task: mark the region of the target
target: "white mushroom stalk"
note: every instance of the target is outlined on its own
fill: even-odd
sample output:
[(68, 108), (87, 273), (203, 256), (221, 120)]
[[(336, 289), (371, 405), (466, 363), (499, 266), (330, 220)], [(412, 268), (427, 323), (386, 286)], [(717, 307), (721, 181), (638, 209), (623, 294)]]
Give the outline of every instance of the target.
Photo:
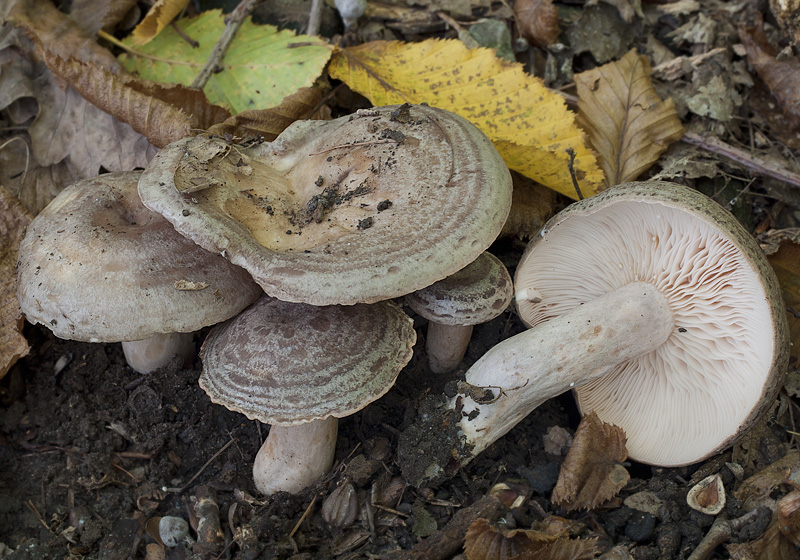
[(160, 333), (141, 340), (131, 341), (122, 341), (121, 344), (126, 361), (131, 368), (140, 373), (148, 373), (165, 366), (176, 356), (180, 356), (187, 363), (191, 362), (195, 354), (194, 333)]
[(652, 351), (664, 343), (674, 329), (673, 316), (663, 295), (651, 285), (639, 281), (617, 289), (552, 320), (507, 339), (491, 349), (467, 371), (466, 380), (470, 387), (479, 390), (453, 398), (460, 400), (462, 415), (460, 427), (473, 455), (477, 455), (507, 432), (543, 402), (571, 389), (607, 374), (612, 367), (643, 353)]
[[(670, 183), (652, 182), (622, 185), (571, 206), (549, 221), (540, 237), (529, 245), (517, 268), (515, 284), (518, 312), (530, 329), (497, 345), (468, 370), (459, 395), (449, 400), (440, 416), (428, 415), (402, 438), (399, 451), (405, 476), (415, 485), (449, 475), (490, 445), (546, 399), (573, 389), (582, 413), (594, 412), (603, 420), (625, 430), (629, 457), (640, 462), (673, 467), (697, 462), (724, 449), (744, 433), (771, 403), (781, 384), (788, 357), (788, 325), (776, 277), (754, 239), (729, 213), (696, 191)], [(457, 427), (447, 444), (425, 440), (450, 429), (450, 424)], [(421, 462), (414, 457), (415, 447), (431, 457)]]
[(310, 486), (330, 470), (334, 459), (338, 429), (338, 418), (330, 417), (325, 419), (298, 425), (273, 425), (265, 441), (256, 456), (253, 467), (254, 484), (261, 494), (269, 495), (281, 491), (297, 493)]

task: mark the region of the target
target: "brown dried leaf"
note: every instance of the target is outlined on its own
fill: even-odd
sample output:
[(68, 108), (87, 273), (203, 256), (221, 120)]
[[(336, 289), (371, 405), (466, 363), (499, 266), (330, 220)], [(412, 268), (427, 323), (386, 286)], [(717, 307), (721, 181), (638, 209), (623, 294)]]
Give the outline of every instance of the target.
[(558, 480), (552, 495), (552, 501), (562, 506), (568, 511), (580, 509), (591, 509), (615, 496), (629, 480), (629, 474), (621, 463), (627, 458), (626, 441), (625, 433), (621, 428), (602, 422), (595, 413), (589, 413), (582, 420), (575, 434), (573, 444), (563, 463)]
[(260, 137), (267, 141), (272, 141), (286, 128), (297, 120), (313, 118), (313, 113), (321, 101), (321, 93), (317, 88), (305, 87), (290, 95), (285, 97), (277, 107), (261, 110), (246, 110), (228, 118), (224, 121), (212, 126), (208, 130), (209, 134), (229, 135), (240, 141), (246, 141)]
[(72, 0), (69, 18), (76, 22), (84, 31), (93, 36), (101, 29), (110, 30), (123, 20), (136, 5), (136, 0)]
[(733, 493), (734, 497), (741, 501), (743, 509), (748, 510), (764, 505), (774, 510), (774, 500), (769, 496), (786, 478), (793, 467), (800, 463), (800, 451), (790, 451), (787, 455), (746, 479)]
[(547, 544), (536, 550), (530, 549), (525, 551), (513, 560), (591, 560), (601, 551), (597, 544), (600, 538), (596, 537), (585, 539), (571, 539), (568, 537), (564, 536), (551, 543)]
[(556, 193), (552, 190), (537, 184), (533, 181), (515, 172), (512, 172), (513, 185), (512, 204), (509, 216), (501, 232), (501, 236), (516, 236), (524, 240), (532, 237), (538, 234), (544, 224), (555, 211)]
[[(554, 524), (542, 523), (546, 530), (524, 529), (505, 530), (493, 526), (485, 519), (478, 519), (470, 525), (465, 537), (464, 549), (467, 560), (587, 560), (595, 557), (598, 550), (597, 539), (570, 539), (568, 532), (569, 526), (558, 522)], [(551, 529), (557, 527), (556, 531)]]
[(22, 204), (30, 214), (36, 215), (66, 186), (81, 178), (71, 164), (69, 159), (65, 159), (55, 164), (44, 167), (39, 165), (33, 156), (29, 138), (21, 135), (17, 137), (0, 151), (0, 185), (4, 185)]
[(662, 101), (655, 92), (650, 77), (650, 66), (646, 57), (637, 55), (635, 50), (631, 50), (621, 60), (575, 75), (578, 95), (579, 122), (587, 132), (605, 173), (606, 186), (610, 186), (633, 180), (654, 163), (670, 144), (681, 138), (683, 130), (672, 100)]
[(24, 321), (17, 299), (16, 267), (18, 246), (32, 217), (7, 189), (0, 185), (0, 276), (3, 280), (0, 284), (0, 378), (4, 377), (12, 365), (19, 359), (29, 353), (29, 346), (21, 333)]
[(726, 545), (732, 560), (797, 560), (797, 550), (790, 540), (786, 538), (779, 529), (778, 525), (777, 514), (774, 514), (770, 525), (761, 537), (749, 543), (735, 544)]
[(24, 28), (39, 40), (46, 50), (62, 58), (74, 57), (79, 60), (89, 63), (117, 72), (121, 67), (111, 52), (102, 47), (75, 22), (61, 12), (49, 0), (17, 0), (9, 13), (7, 21)]
[(178, 16), (187, 5), (190, 0), (157, 0), (151, 7), (145, 17), (133, 31), (132, 34), (134, 41), (134, 45), (141, 45), (147, 43), (152, 39), (162, 30), (171, 23), (174, 18)]
[(770, 44), (763, 27), (763, 23), (759, 15), (754, 25), (750, 27), (743, 25), (739, 26), (739, 36), (746, 50), (748, 60), (758, 74), (776, 98), (781, 109), (788, 120), (791, 127), (795, 130), (800, 126), (800, 60), (796, 57), (777, 59), (778, 49)]
[(514, 8), (519, 24), (519, 31), (530, 43), (538, 47), (544, 47), (555, 42), (561, 32), (558, 23), (558, 8), (549, 0), (517, 0), (514, 4)]
[(161, 148), (176, 140), (191, 135), (191, 130), (199, 127), (196, 121), (182, 111), (153, 97), (141, 93), (126, 85), (121, 78), (97, 66), (70, 58), (65, 60), (47, 51), (42, 51), (41, 55), (52, 72), (66, 80), (84, 99), (123, 122), (127, 123), (136, 131), (143, 135), (155, 146)]
[[(785, 304), (794, 309), (800, 309), (800, 244), (794, 241), (786, 240), (781, 243), (777, 252), (768, 255), (768, 259), (777, 275)], [(790, 355), (796, 359), (800, 359), (800, 318), (791, 313), (787, 313), (791, 342)]]

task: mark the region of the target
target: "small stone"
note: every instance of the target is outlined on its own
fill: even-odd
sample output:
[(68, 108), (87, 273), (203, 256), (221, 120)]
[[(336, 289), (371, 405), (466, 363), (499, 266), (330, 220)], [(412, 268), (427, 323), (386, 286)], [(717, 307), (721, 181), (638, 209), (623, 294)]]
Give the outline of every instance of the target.
[(647, 540), (652, 536), (655, 526), (655, 517), (649, 513), (634, 511), (634, 513), (628, 521), (625, 527), (625, 536), (630, 539), (636, 542), (642, 542)]

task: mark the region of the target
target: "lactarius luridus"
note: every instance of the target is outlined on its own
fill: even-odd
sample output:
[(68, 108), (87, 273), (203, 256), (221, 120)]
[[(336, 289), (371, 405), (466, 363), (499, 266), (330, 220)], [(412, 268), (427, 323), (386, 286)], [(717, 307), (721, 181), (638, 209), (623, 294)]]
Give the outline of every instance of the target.
[(137, 186), (141, 171), (108, 174), (80, 181), (64, 189), (31, 223), (20, 246), (18, 265), (18, 297), (21, 308), (29, 322), (43, 324), (60, 338), (93, 342), (122, 342), (128, 365), (144, 374), (165, 365), (177, 354), (189, 359), (194, 353), (193, 332), (232, 317), (258, 298), (262, 292), (245, 271), (178, 234), (167, 220), (143, 206), (138, 195)]
[[(531, 242), (519, 264), (515, 279), (516, 301), (521, 318), (531, 328), (498, 344), (466, 371), (466, 388), (435, 415), (429, 413), (422, 423), (453, 422), (449, 445), (425, 443), (425, 429), (410, 429), (400, 444), (405, 475), (416, 484), (446, 476), (489, 446), (545, 400), (573, 388), (582, 414), (593, 410), (605, 422), (620, 426), (626, 432), (629, 457), (647, 464), (674, 466), (694, 463), (716, 453), (735, 441), (770, 403), (779, 388), (788, 358), (788, 327), (776, 277), (752, 236), (728, 213), (706, 196), (688, 188), (661, 181), (624, 184), (570, 206), (548, 222), (540, 237)], [(415, 455), (428, 455), (425, 461), (414, 460)]]
[[(222, 139), (197, 138), (181, 140), (161, 150), (147, 168), (138, 186), (144, 205), (165, 216), (181, 234), (249, 271), (266, 293), (281, 300), (319, 305), (367, 303), (403, 296), (453, 274), (477, 258), (496, 239), (508, 215), (511, 198), (511, 175), (491, 141), (472, 124), (453, 113), (431, 107), (406, 105), (375, 108), (330, 121), (299, 121), (289, 126), (274, 142), (243, 146), (227, 146)], [(209, 142), (217, 146), (209, 152)]]
[(280, 491), (296, 493), (309, 486), (330, 469), (334, 456), (338, 419), (355, 413), (383, 395), (392, 387), (399, 372), (410, 359), (416, 336), (411, 319), (391, 301), (349, 306), (316, 306), (284, 302), (264, 296), (237, 317), (213, 329), (204, 343), (201, 352), (203, 368), (199, 383), (213, 401), (250, 418), (271, 424), (270, 431), (254, 462), (254, 480), (257, 489), (265, 495)]

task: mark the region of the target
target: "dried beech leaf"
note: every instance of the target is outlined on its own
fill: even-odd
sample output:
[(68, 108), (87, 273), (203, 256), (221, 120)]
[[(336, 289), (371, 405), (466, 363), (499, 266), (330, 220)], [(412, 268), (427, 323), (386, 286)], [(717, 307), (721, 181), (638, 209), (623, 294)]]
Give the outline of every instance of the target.
[(42, 50), (41, 55), (50, 70), (65, 80), (89, 102), (123, 122), (127, 123), (136, 131), (142, 134), (155, 146), (161, 148), (176, 140), (191, 135), (192, 129), (200, 128), (199, 123), (181, 110), (155, 98), (139, 92), (126, 84), (125, 80), (99, 67), (70, 58), (65, 60), (47, 51)]
[(579, 122), (587, 132), (605, 173), (607, 187), (633, 180), (652, 165), (670, 144), (681, 138), (683, 130), (672, 100), (662, 101), (655, 92), (650, 77), (650, 67), (646, 57), (637, 55), (635, 50), (631, 50), (621, 60), (575, 75), (578, 95)]
[(79, 60), (115, 71), (121, 67), (110, 51), (102, 47), (89, 35), (82, 30), (79, 25), (57, 9), (53, 3), (48, 0), (18, 0), (8, 15), (7, 21), (24, 28), (39, 40), (45, 49), (62, 58), (74, 57)]
[(272, 141), (286, 128), (297, 120), (312, 118), (312, 114), (321, 101), (321, 94), (318, 89), (311, 87), (305, 87), (284, 98), (278, 106), (269, 109), (259, 110), (247, 110), (230, 117), (224, 121), (209, 128), (208, 132), (212, 134), (223, 135), (227, 134), (239, 140), (248, 140), (260, 137), (267, 141)]
[(69, 17), (80, 25), (83, 30), (92, 37), (101, 29), (110, 30), (123, 20), (130, 10), (136, 6), (137, 0), (72, 0)]
[(782, 484), (793, 468), (800, 463), (800, 452), (792, 450), (787, 455), (746, 479), (742, 483), (733, 493), (734, 497), (741, 501), (743, 509), (750, 510), (763, 505), (769, 506), (774, 504), (774, 500), (769, 496), (778, 486)]
[(554, 191), (541, 186), (517, 173), (512, 173), (513, 185), (512, 204), (508, 219), (504, 225), (501, 235), (506, 236), (516, 236), (524, 240), (532, 237), (538, 234), (544, 224), (555, 211), (556, 196)]
[(796, 130), (800, 125), (800, 60), (796, 57), (788, 57), (777, 60), (778, 49), (771, 45), (768, 40), (760, 16), (751, 28), (743, 25), (739, 27), (739, 36), (746, 50), (748, 60), (778, 101), (781, 110), (788, 120), (791, 128)]
[(531, 43), (539, 47), (544, 47), (555, 42), (561, 32), (558, 23), (558, 8), (549, 0), (517, 0), (514, 4), (514, 10), (518, 20), (520, 33)]
[(133, 42), (134, 45), (141, 45), (150, 41), (176, 18), (188, 4), (189, 0), (157, 0), (150, 8), (145, 17), (132, 32)]
[(12, 365), (19, 359), (29, 353), (29, 346), (21, 333), (24, 321), (17, 299), (16, 267), (18, 246), (32, 217), (7, 189), (0, 185), (0, 276), (3, 280), (0, 284), (0, 378), (4, 377)]
[(727, 545), (731, 560), (797, 560), (797, 549), (791, 541), (779, 530), (777, 514), (774, 514), (772, 521), (767, 529), (761, 537), (749, 543), (735, 544), (731, 544)]
[(575, 434), (573, 443), (561, 468), (558, 480), (552, 495), (552, 501), (563, 506), (568, 512), (580, 509), (591, 509), (615, 496), (629, 480), (629, 474), (621, 464), (627, 457), (625, 433), (621, 428), (602, 422), (593, 411), (583, 418)]
[(375, 106), (399, 103), (427, 103), (432, 106), (452, 111), (471, 121), (491, 139), (510, 168), (568, 196), (576, 198), (568, 168), (569, 157), (566, 150), (570, 148), (576, 152), (575, 167), (586, 197), (602, 189), (602, 173), (597, 166), (594, 155), (585, 145), (583, 132), (575, 123), (574, 115), (567, 109), (563, 98), (546, 88), (540, 80), (526, 73), (520, 64), (510, 64), (498, 58), (493, 50), (480, 48), (468, 49), (461, 41), (431, 39), (412, 44), (395, 41), (376, 41), (335, 51), (329, 66), (330, 75), (345, 82), (351, 89), (368, 97)]
[(571, 539), (565, 536), (563, 536), (551, 543), (547, 544), (536, 550), (530, 549), (525, 551), (513, 560), (592, 560), (601, 550), (598, 544), (599, 537), (584, 539)]
[[(800, 244), (793, 241), (788, 240), (781, 243), (777, 252), (768, 255), (768, 259), (777, 275), (785, 304), (795, 309), (800, 309)], [(791, 313), (787, 313), (792, 344), (789, 353), (796, 359), (800, 358), (800, 318)]]
[[(467, 560), (505, 560), (518, 556), (525, 548), (534, 545), (524, 530), (501, 530), (491, 525), (487, 519), (480, 518), (473, 522), (469, 527), (465, 536), (464, 549)], [(546, 542), (555, 540), (554, 536)]]
[(38, 214), (63, 188), (81, 178), (71, 164), (69, 158), (48, 166), (40, 166), (32, 154), (32, 149), (29, 145), (30, 139), (19, 135), (14, 141), (7, 144), (0, 152), (0, 185), (4, 185), (22, 204), (28, 212), (34, 215)]

